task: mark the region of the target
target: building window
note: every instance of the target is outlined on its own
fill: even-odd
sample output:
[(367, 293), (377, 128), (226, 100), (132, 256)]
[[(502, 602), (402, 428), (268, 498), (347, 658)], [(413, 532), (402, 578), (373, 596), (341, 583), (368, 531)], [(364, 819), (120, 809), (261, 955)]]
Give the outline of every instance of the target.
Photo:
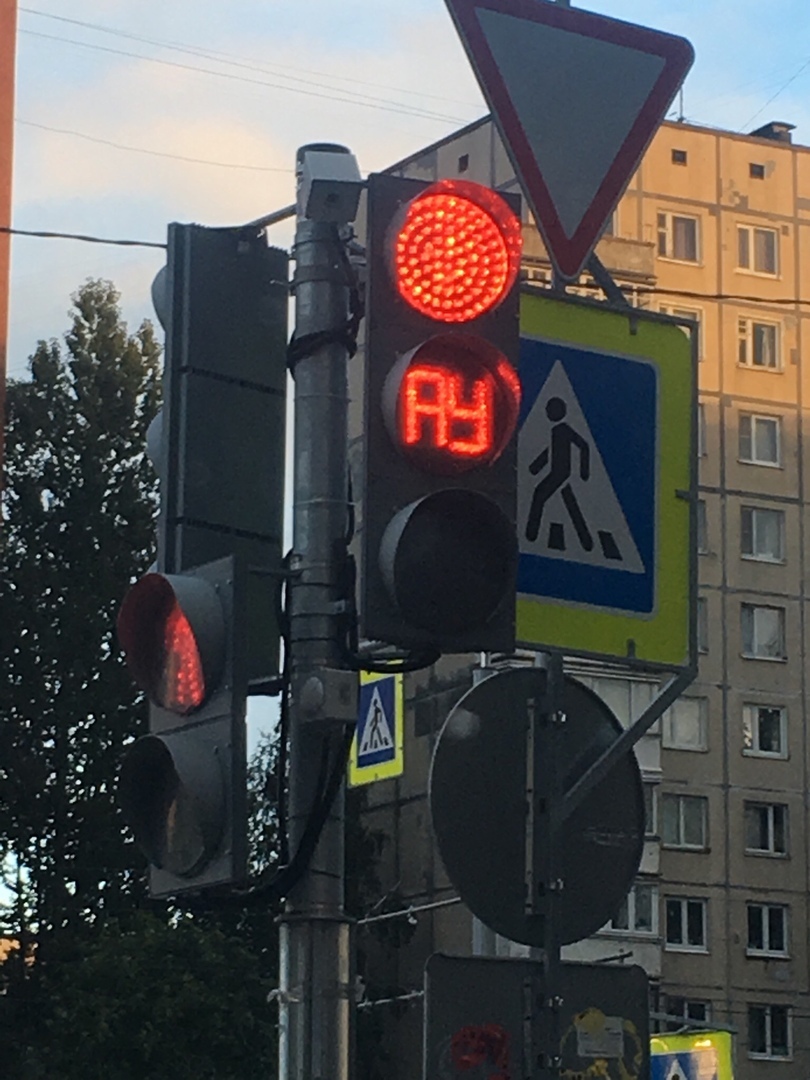
[(466, 172), (469, 168), (469, 154), (464, 154), (459, 156), (457, 170), (459, 174)]
[(659, 309), (661, 313), (667, 314), (675, 318), (692, 320), (696, 325), (695, 329), (696, 347), (698, 358), (702, 360), (701, 335), (701, 310), (667, 304), (660, 304)]
[(666, 995), (666, 1013), (665, 1030), (671, 1032), (679, 1031), (685, 1027), (696, 1025), (707, 1028), (711, 1019), (711, 1004), (707, 1001), (688, 999), (678, 996)]
[(753, 179), (765, 179), (765, 168), (764, 164), (751, 162), (749, 165), (749, 177)]
[(659, 211), (657, 215), (657, 251), (659, 256), (679, 261), (694, 263), (698, 261), (698, 219)]
[(792, 1057), (792, 1018), (789, 1006), (752, 1004), (748, 1006), (748, 1032), (749, 1058), (786, 1059)]
[(778, 235), (776, 230), (749, 226), (738, 226), (738, 268), (773, 276), (777, 275), (778, 259)]
[(738, 318), (738, 362), (745, 366), (772, 369), (780, 368), (778, 328), (776, 324), (761, 322), (745, 318)]
[(777, 706), (754, 704), (743, 704), (743, 754), (764, 757), (787, 758), (787, 714), (784, 708)]
[(773, 466), (779, 466), (781, 462), (780, 441), (780, 418), (776, 417), (741, 413), (739, 419), (739, 458), (741, 462)]
[(708, 543), (708, 532), (706, 506), (705, 500), (699, 499), (697, 503), (696, 523), (697, 533), (697, 549), (699, 554), (707, 554), (709, 550)]
[(638, 934), (656, 934), (658, 930), (658, 890), (655, 884), (635, 882), (613, 919), (607, 925), (607, 929)]
[(662, 842), (665, 846), (690, 850), (705, 850), (707, 846), (707, 801), (706, 797), (675, 794), (663, 794), (661, 800), (661, 834)]
[(662, 735), (664, 747), (672, 749), (702, 751), (707, 749), (707, 723), (708, 703), (705, 698), (682, 697), (678, 699), (663, 715)]
[(778, 660), (786, 660), (785, 633), (785, 608), (770, 606), (760, 606), (743, 603), (741, 607), (741, 626), (742, 654), (748, 658)]
[(687, 165), (687, 151), (680, 149), (672, 149), (671, 154), (671, 159), (673, 164), (682, 165)]
[(747, 853), (762, 855), (786, 855), (788, 839), (787, 834), (787, 806), (783, 804), (757, 803), (751, 802), (745, 804), (745, 849)]
[(617, 235), (616, 222), (616, 210), (614, 210), (606, 222), (600, 235), (603, 237), (611, 237)]
[(741, 554), (743, 558), (778, 563), (784, 561), (784, 528), (785, 516), (783, 511), (774, 509), (759, 507), (741, 506)]
[(783, 905), (751, 903), (747, 904), (748, 925), (748, 936), (747, 953), (754, 955), (785, 956), (788, 954), (787, 921), (787, 907)]
[(699, 597), (697, 603), (697, 648), (698, 652), (704, 654), (708, 653), (708, 607), (706, 597)]
[(657, 782), (644, 781), (643, 785), (645, 824), (645, 838), (656, 837), (658, 832), (657, 813), (657, 798), (658, 786)]
[(666, 916), (666, 946), (671, 949), (682, 951), (707, 951), (707, 925), (706, 910), (706, 899), (675, 897), (667, 897), (665, 902)]

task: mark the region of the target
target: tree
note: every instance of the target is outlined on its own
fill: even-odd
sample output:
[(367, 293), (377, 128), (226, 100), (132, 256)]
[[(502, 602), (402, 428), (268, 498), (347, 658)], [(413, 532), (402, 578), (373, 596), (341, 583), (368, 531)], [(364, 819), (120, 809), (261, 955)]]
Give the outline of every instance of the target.
[(0, 562), (0, 654), (4, 659), (4, 678), (0, 690), (0, 839), (6, 867), (13, 863), (17, 920), (35, 926), (42, 944), (52, 931), (101, 914), (125, 911), (141, 890), (141, 861), (130, 844), (121, 844), (122, 827), (112, 782), (123, 747), (143, 726), (143, 705), (124, 668), (114, 640), (115, 613), (128, 584), (144, 570), (152, 555), (156, 490), (155, 474), (144, 453), (146, 430), (160, 403), (159, 346), (147, 321), (131, 336), (121, 320), (117, 293), (110, 282), (88, 281), (73, 297), (72, 323), (64, 344), (40, 341), (30, 362), (31, 381), (10, 381), (6, 401), (6, 483), (3, 501), (4, 542)]

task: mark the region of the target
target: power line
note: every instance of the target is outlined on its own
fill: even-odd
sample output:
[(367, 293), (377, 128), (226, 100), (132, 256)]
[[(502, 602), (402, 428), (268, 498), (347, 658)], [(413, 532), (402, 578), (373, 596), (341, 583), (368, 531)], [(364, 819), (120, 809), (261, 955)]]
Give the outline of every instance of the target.
[(292, 174), (295, 170), (279, 167), (261, 166), (196, 158), (192, 157), (123, 144), (113, 141), (70, 129), (56, 127), (20, 118), (15, 118), (16, 123), (46, 131), (80, 138), (88, 141), (122, 150), (178, 160), (185, 162), (231, 169)]
[[(465, 120), (393, 102), (361, 96), (336, 96), (335, 91), (325, 92), (280, 84), (233, 73), (218, 71), (189, 64), (136, 54), (129, 51), (20, 28), (19, 32), (43, 39), (76, 46), (134, 59), (149, 63), (208, 75), (218, 78), (260, 86), (271, 89), (291, 92), (339, 103), (355, 105), (444, 123), (465, 124)], [(348, 94), (347, 90), (339, 90), (339, 94)]]
[(16, 229), (12, 227), (0, 226), (0, 232), (15, 235), (52, 239), (67, 239), (84, 242), (107, 245), (133, 247), (140, 247), (166, 250), (167, 245), (163, 243), (124, 239), (112, 239), (83, 234), (76, 234), (53, 231)]
[[(19, 10), (25, 13), (74, 25), (134, 41), (230, 64), (234, 66), (274, 75), (281, 73), (282, 77), (294, 79), (296, 77), (283, 75), (283, 71), (291, 71), (363, 86), (368, 86), (410, 96), (448, 102), (446, 95), (417, 92), (407, 89), (341, 75), (329, 74), (291, 65), (277, 64), (269, 67), (252, 62), (236, 54), (220, 50), (206, 49), (180, 42), (145, 37), (128, 31), (21, 6)], [(457, 101), (453, 103), (477, 109), (473, 103)], [(322, 82), (313, 85), (323, 86)]]
[(756, 118), (760, 116), (771, 103), (790, 85), (797, 79), (802, 72), (810, 66), (810, 59), (807, 59), (799, 68), (765, 103), (743, 126), (740, 130), (741, 132), (750, 125)]

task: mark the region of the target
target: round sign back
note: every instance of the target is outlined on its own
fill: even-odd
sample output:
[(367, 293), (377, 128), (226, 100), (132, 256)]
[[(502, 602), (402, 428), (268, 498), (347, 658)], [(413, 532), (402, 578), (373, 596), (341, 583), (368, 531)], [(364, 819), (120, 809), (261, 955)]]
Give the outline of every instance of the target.
[[(535, 946), (544, 945), (543, 917), (527, 913), (526, 888), (528, 736), (533, 709), (545, 699), (547, 675), (542, 669), (526, 668), (501, 672), (474, 686), (450, 712), (437, 741), (432, 764), (429, 788), (433, 826), (446, 870), (464, 902), (485, 925), (512, 940)], [(645, 813), (641, 777), (635, 755), (629, 752), (610, 770), (563, 823), (556, 858), (563, 889), (557, 938), (564, 945), (592, 935), (616, 913), (638, 870), (643, 849)], [(592, 691), (566, 675), (562, 691), (562, 711), (565, 715), (556, 767), (561, 771), (566, 791), (622, 732), (621, 725), (606, 704)], [(548, 727), (534, 725), (544, 763)], [(544, 822), (543, 808), (535, 805), (535, 821)], [(536, 867), (535, 881), (543, 869)]]

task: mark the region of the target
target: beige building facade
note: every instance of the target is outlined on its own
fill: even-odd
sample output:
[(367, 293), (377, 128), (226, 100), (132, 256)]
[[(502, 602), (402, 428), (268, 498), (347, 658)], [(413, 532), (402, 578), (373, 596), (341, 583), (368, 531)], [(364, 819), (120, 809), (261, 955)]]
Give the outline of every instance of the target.
[[(597, 937), (566, 950), (572, 958), (643, 964), (652, 979), (652, 1021), (661, 1028), (713, 1024), (734, 1031), (737, 1080), (810, 1077), (810, 985), (808, 922), (810, 858), (807, 641), (810, 600), (807, 577), (810, 492), (810, 149), (792, 143), (788, 124), (773, 123), (748, 136), (680, 123), (664, 123), (625, 193), (596, 252), (634, 305), (694, 318), (699, 332), (699, 675), (687, 693), (637, 747), (647, 797), (647, 839), (640, 875), (622, 910)], [(394, 906), (415, 906), (398, 948), (379, 931), (397, 920), (364, 923), (358, 931), (369, 998), (402, 996), (402, 1002), (363, 1009), (364, 1024), (374, 1019), (391, 1056), (386, 1075), (394, 1080), (420, 1076), (422, 966), (431, 951), (515, 953), (515, 948), (487, 933), (458, 902), (432, 841), (426, 792), (431, 749), (448, 710), (474, 677), (466, 658), (446, 658), (433, 669), (410, 677), (407, 686), (406, 775), (368, 788), (366, 822), (388, 836), (379, 873)], [(484, 119), (392, 168), (392, 172), (423, 179), (459, 176), (508, 190), (518, 185), (492, 123)], [(656, 689), (652, 682), (580, 667), (578, 673), (605, 697), (623, 723), (638, 715)], [(524, 277), (549, 284), (551, 271), (542, 244), (526, 215)], [(578, 284), (588, 295), (600, 295), (586, 272)]]

